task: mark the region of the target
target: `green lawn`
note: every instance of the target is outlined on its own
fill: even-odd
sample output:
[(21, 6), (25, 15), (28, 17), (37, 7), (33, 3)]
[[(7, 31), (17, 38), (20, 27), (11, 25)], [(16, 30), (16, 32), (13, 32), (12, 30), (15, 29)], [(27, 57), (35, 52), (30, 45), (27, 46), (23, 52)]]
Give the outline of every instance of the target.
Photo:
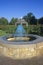
[(0, 36), (7, 35), (5, 31), (0, 30)]

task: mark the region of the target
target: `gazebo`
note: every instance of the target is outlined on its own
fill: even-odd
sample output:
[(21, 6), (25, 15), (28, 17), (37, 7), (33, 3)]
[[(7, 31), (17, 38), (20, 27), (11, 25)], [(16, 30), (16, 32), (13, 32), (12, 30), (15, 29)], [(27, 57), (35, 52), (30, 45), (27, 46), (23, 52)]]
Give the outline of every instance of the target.
[(23, 19), (18, 19), (18, 20), (15, 24), (15, 25), (19, 25), (22, 24), (24, 26), (28, 26), (28, 23)]

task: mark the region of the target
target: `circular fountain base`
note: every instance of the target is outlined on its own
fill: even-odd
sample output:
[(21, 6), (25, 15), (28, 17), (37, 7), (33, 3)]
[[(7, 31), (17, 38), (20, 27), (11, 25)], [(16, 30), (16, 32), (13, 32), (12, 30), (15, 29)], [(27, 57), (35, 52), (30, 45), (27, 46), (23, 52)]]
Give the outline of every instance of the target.
[[(35, 40), (29, 41), (24, 42), (26, 41), (18, 42), (16, 42), (12, 41), (12, 42), (7, 40), (6, 37), (9, 39), (9, 36), (6, 36), (0, 37), (0, 55), (6, 56), (14, 59), (25, 59), (30, 58), (41, 55), (42, 53), (43, 55), (42, 49), (43, 51), (43, 37), (42, 37), (35, 35), (28, 35), (28, 37), (32, 36), (36, 38)], [(36, 54), (36, 52), (37, 52), (37, 53)]]

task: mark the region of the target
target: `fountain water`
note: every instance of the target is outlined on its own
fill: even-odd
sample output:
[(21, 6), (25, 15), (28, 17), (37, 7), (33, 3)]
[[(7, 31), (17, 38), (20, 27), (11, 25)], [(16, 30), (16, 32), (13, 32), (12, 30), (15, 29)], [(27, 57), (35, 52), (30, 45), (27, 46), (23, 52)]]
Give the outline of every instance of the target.
[(9, 41), (20, 42), (26, 41), (24, 42), (29, 41), (36, 39), (35, 37), (29, 36), (28, 35), (22, 25), (23, 24), (18, 25), (15, 33), (15, 34), (12, 35), (14, 36), (7, 39)]
[(29, 40), (29, 37), (26, 36), (26, 32), (22, 25), (20, 24), (19, 26), (18, 24), (15, 34), (14, 33), (12, 38), (8, 38), (7, 40), (12, 41), (17, 41), (15, 42), (19, 41), (22, 42), (20, 41), (25, 41)]
[(17, 35), (15, 36), (20, 36), (21, 37), (25, 35), (26, 33), (26, 32), (22, 25), (18, 25), (18, 26), (15, 33)]

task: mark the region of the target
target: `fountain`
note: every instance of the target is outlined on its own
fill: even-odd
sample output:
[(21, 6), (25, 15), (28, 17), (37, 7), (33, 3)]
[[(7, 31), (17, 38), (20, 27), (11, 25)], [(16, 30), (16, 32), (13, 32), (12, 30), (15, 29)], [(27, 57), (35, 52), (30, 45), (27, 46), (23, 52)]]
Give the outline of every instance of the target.
[(18, 26), (16, 30), (15, 34), (14, 34), (10, 37), (7, 38), (8, 41), (19, 42), (24, 42), (34, 40), (36, 39), (36, 37), (30, 36), (29, 37), (22, 25), (21, 24), (19, 25)]
[(29, 38), (26, 37), (25, 34), (26, 36), (26, 31), (24, 29), (22, 25), (18, 25), (17, 29), (15, 33), (15, 35), (14, 33), (12, 39), (11, 37), (6, 40), (11, 41), (13, 41), (11, 40), (18, 42), (16, 41), (20, 41), (21, 43), (21, 41), (29, 39)]
[[(23, 28), (23, 26), (20, 24), (20, 25), (18, 25), (16, 31), (15, 31), (15, 34), (10, 34), (6, 36), (2, 36), (0, 37), (0, 48), (2, 49), (0, 50), (1, 55), (6, 56), (14, 59), (27, 59), (27, 58), (35, 57), (36, 55), (39, 55), (40, 53), (38, 53), (38, 52), (36, 53), (37, 50), (40, 46), (43, 45), (43, 37), (37, 35), (29, 34), (26, 33), (25, 29)], [(42, 42), (42, 43), (41, 42)], [(41, 44), (40, 43), (41, 43)], [(37, 53), (38, 53), (38, 54)]]

